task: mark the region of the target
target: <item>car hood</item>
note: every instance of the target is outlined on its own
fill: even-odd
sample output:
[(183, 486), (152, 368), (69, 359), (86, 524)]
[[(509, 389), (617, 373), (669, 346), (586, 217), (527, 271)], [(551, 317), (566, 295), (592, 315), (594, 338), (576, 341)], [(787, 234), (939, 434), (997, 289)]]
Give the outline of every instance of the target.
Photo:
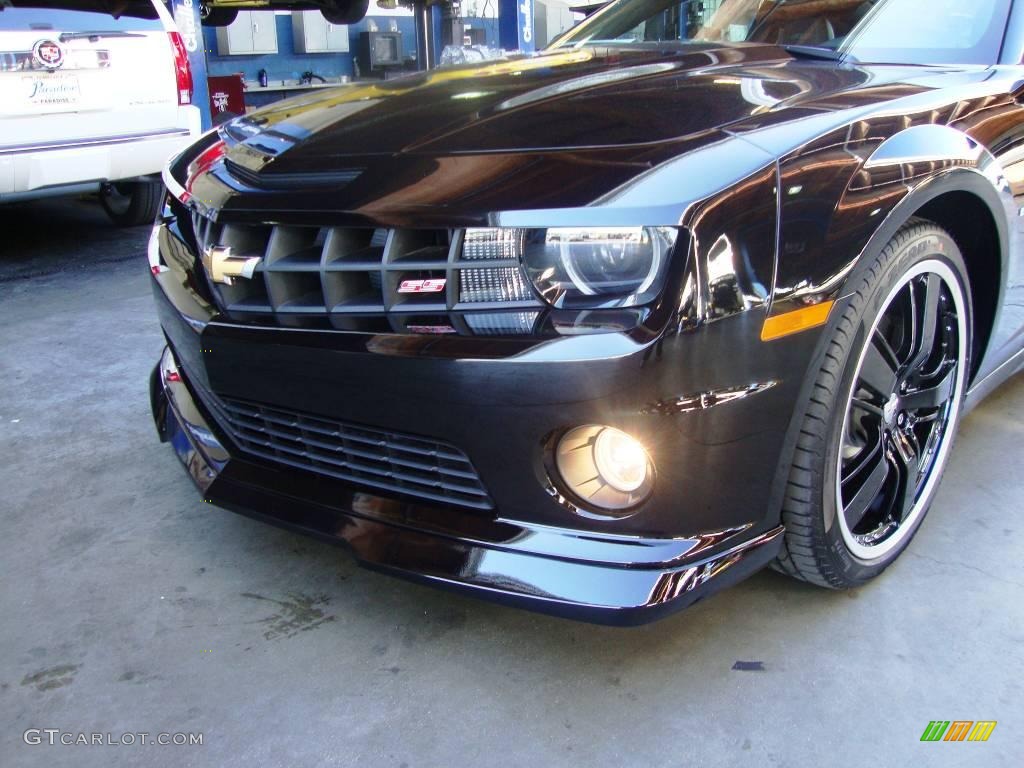
[(823, 61), (797, 61), (775, 45), (695, 45), (674, 49), (584, 48), (428, 72), (389, 81), (340, 87), (284, 101), (228, 123), (221, 131), (226, 140), (226, 165), (241, 186), (266, 192), (260, 208), (374, 212), (405, 208), (419, 211), (438, 206), (475, 218), (494, 210), (588, 205), (637, 176), (671, 159), (720, 141), (725, 127), (753, 128), (868, 103), (888, 101), (928, 89), (910, 82), (923, 68), (845, 66)]
[[(798, 63), (777, 46), (704, 46), (667, 51), (587, 48), (439, 70), (374, 84), (341, 87), (285, 101), (254, 113), (231, 126), (232, 134), (265, 150), (290, 150), (292, 162), (305, 155), (323, 158), (396, 153), (471, 153), (641, 145), (674, 140), (722, 127), (765, 110), (792, 105), (826, 94), (879, 83), (878, 72), (824, 62)], [(902, 76), (906, 71), (890, 67), (889, 78)], [(269, 142), (254, 137), (271, 133)]]

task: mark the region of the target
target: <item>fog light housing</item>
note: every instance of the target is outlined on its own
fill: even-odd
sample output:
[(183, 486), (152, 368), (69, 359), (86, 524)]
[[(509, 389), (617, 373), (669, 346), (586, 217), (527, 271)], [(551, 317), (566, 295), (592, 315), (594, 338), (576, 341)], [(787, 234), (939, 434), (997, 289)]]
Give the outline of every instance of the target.
[(569, 430), (558, 442), (555, 449), (555, 467), (567, 490), (587, 507), (595, 507), (607, 510), (620, 511), (634, 507), (650, 497), (654, 480), (654, 466), (645, 448), (639, 441), (622, 431), (608, 426), (588, 425)]

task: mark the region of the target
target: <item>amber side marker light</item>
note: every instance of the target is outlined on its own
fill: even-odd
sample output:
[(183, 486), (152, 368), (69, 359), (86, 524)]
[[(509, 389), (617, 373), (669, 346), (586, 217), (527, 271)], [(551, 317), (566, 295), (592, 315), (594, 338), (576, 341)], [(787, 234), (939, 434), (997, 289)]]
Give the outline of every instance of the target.
[(762, 327), (761, 336), (761, 341), (770, 341), (778, 339), (823, 325), (827, 322), (831, 310), (835, 302), (831, 300), (814, 305), (806, 307), (766, 319)]

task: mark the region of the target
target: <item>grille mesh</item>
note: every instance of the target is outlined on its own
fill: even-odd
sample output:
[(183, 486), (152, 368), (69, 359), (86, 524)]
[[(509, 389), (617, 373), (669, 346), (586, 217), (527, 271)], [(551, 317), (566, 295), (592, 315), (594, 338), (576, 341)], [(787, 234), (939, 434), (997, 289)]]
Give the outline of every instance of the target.
[(533, 296), (520, 267), (501, 267), (489, 269), (468, 269), (461, 272), (460, 298), (461, 302), (528, 302)]
[(468, 457), (455, 447), (428, 439), (344, 423), (324, 418), (217, 395), (197, 387), (203, 403), (208, 407), (216, 422), (232, 439), (243, 453), (361, 485), (427, 500), (456, 504), (477, 509), (491, 509), (493, 505)]
[(525, 229), (470, 229), (466, 231), (464, 245), (464, 259), (483, 259), (492, 258), (492, 254), (499, 253), (499, 258), (508, 259), (515, 259), (522, 250)]
[[(234, 319), (257, 319), (290, 326), (312, 318), (326, 319), (342, 329), (347, 318), (374, 315), (388, 319), (391, 329), (403, 332), (410, 324), (408, 316), (471, 311), (529, 310), (542, 307), (516, 257), (518, 247), (512, 238), (491, 248), (479, 240), (478, 230), (418, 229), (382, 229), (341, 227), (263, 226), (216, 222), (195, 211), (192, 217), (192, 229), (200, 254), (212, 247), (230, 248), (233, 257), (261, 257), (251, 279), (234, 279), (232, 286), (209, 281), (221, 309)], [(418, 292), (409, 289), (417, 281), (443, 281), (444, 290)], [(484, 252), (500, 256), (483, 258)]]
[(480, 334), (503, 336), (529, 334), (535, 326), (539, 313), (535, 312), (503, 312), (501, 313), (480, 313), (472, 315), (466, 317), (466, 322), (473, 331)]

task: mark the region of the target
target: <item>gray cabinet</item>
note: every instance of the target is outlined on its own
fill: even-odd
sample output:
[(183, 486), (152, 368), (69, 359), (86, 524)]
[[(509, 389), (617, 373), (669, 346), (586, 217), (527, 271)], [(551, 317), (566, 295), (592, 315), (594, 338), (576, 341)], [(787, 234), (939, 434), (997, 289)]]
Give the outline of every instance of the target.
[(240, 11), (235, 21), (226, 27), (217, 27), (217, 51), (219, 55), (259, 54), (278, 53), (275, 13), (266, 11)]
[(293, 43), (296, 53), (322, 53), (349, 52), (349, 37), (348, 26), (333, 24), (327, 21), (319, 11), (292, 12)]

